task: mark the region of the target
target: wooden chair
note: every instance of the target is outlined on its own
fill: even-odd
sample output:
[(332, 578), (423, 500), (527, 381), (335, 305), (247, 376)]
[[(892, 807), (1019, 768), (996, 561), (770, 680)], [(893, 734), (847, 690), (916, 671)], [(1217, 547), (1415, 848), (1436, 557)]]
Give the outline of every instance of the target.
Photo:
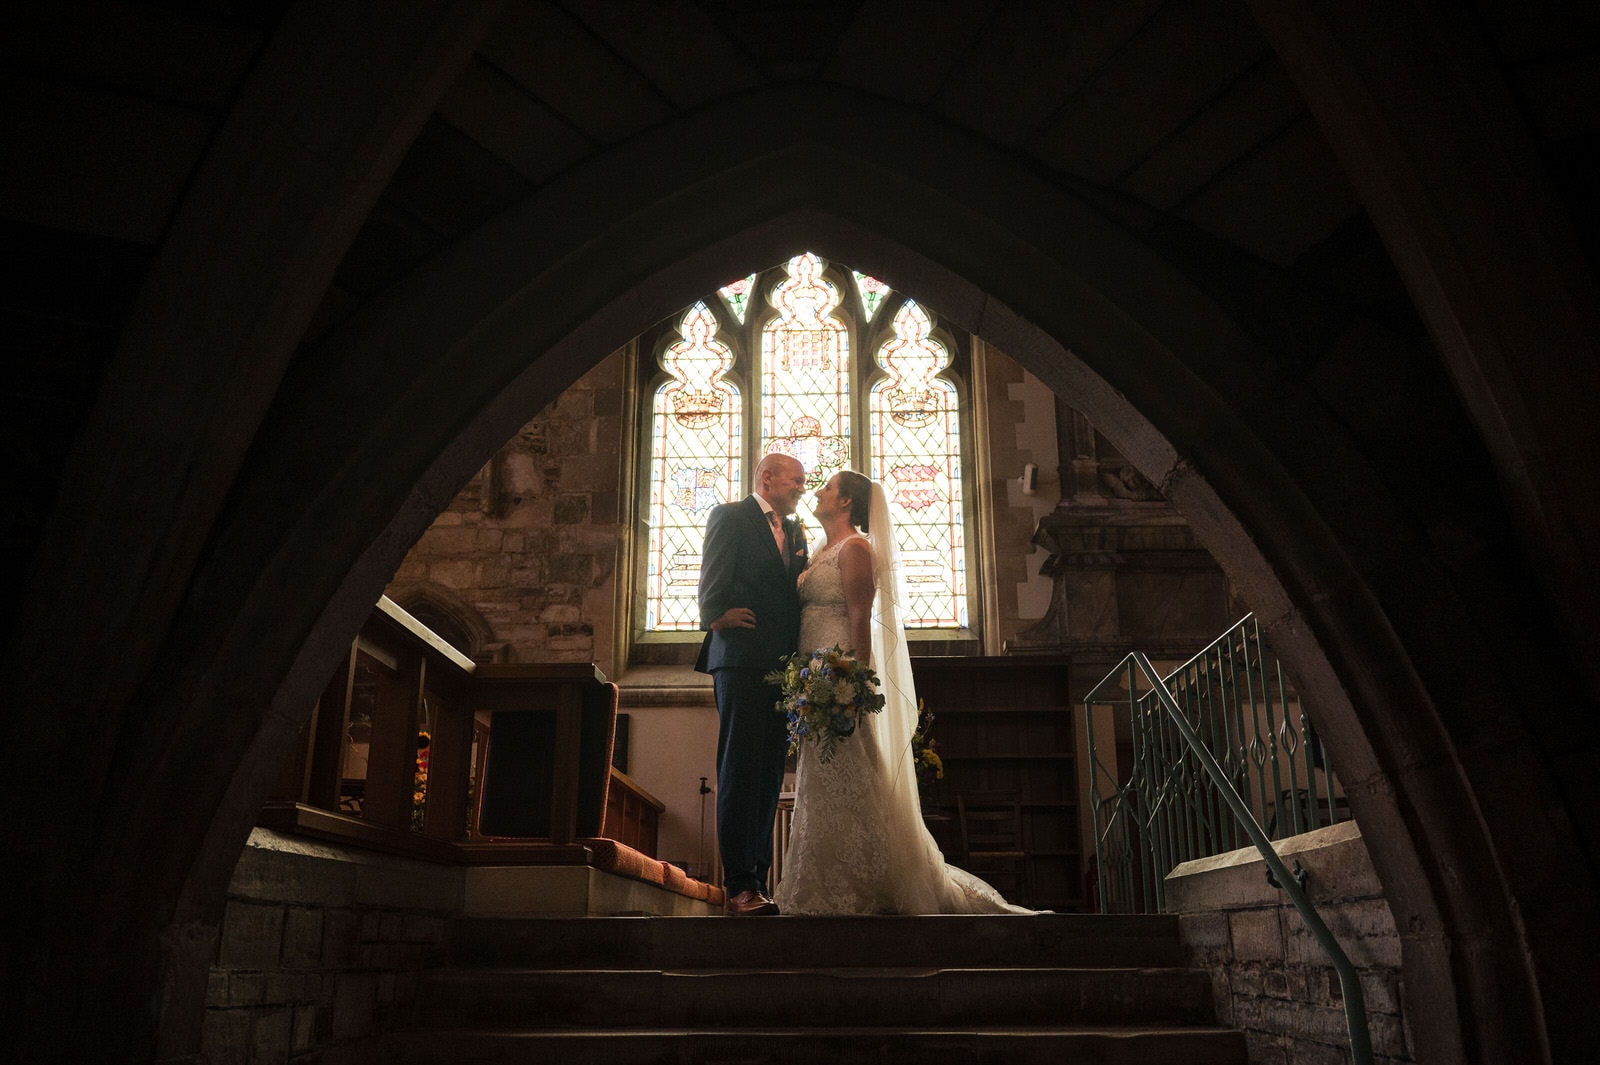
[(957, 814), (959, 850), (958, 865), (985, 879), (1010, 901), (1020, 905), (1031, 905), (1035, 894), (1032, 871), (1025, 848), (1021, 802), (1015, 793), (957, 793)]

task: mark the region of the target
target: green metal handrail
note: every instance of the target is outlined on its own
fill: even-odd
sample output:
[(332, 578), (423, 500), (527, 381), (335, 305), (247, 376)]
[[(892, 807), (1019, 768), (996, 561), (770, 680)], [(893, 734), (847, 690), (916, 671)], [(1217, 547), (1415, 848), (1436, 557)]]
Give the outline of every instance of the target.
[[(1285, 891), (1338, 973), (1347, 1020), (1352, 1065), (1371, 1065), (1372, 1055), (1363, 994), (1356, 971), (1304, 892), (1305, 873), (1297, 861), (1293, 876), (1284, 866), (1255, 812), (1271, 810), (1280, 836), (1311, 830), (1321, 821), (1314, 769), (1322, 768), (1327, 786), (1327, 822), (1339, 821), (1336, 784), (1302, 709), (1297, 730), (1289, 726), (1291, 708), (1299, 705), (1276, 659), (1268, 666), (1256, 619), (1249, 615), (1200, 654), (1164, 678), (1143, 653), (1132, 652), (1084, 698), (1091, 766), (1090, 805), (1094, 817), (1097, 883), (1101, 912), (1141, 912), (1164, 907), (1164, 876), (1182, 862), (1239, 848), (1246, 836), (1264, 858), (1271, 882)], [(1125, 703), (1128, 707), (1133, 768), (1126, 784), (1101, 761), (1094, 739), (1094, 706)], [(1304, 761), (1306, 787), (1301, 787), (1299, 763)]]

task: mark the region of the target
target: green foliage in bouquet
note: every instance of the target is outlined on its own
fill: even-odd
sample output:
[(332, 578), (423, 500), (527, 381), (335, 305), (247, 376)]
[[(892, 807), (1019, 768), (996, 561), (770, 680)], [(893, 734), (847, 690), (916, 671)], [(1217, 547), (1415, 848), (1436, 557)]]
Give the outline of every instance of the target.
[(782, 667), (768, 674), (765, 679), (780, 686), (783, 695), (774, 708), (787, 716), (790, 754), (795, 753), (807, 738), (816, 744), (819, 759), (825, 763), (833, 757), (837, 743), (853, 734), (864, 714), (882, 712), (886, 700), (879, 690), (880, 683), (877, 674), (858, 660), (853, 650), (847, 651), (837, 645), (810, 652), (797, 652), (787, 657)]

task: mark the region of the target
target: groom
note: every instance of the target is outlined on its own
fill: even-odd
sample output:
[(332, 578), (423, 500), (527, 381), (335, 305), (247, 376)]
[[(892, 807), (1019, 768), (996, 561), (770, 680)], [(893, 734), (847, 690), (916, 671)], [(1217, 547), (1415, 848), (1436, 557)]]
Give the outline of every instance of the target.
[(712, 674), (719, 718), (717, 826), (729, 915), (777, 914), (777, 906), (765, 893), (773, 846), (773, 829), (787, 750), (786, 719), (774, 709), (780, 691), (762, 678), (798, 647), (800, 616), (796, 578), (807, 562), (804, 528), (792, 518), (804, 490), (805, 476), (801, 463), (787, 454), (767, 454), (756, 468), (754, 492), (743, 500), (714, 507), (708, 519), (699, 586), (701, 628), (708, 630), (695, 669)]

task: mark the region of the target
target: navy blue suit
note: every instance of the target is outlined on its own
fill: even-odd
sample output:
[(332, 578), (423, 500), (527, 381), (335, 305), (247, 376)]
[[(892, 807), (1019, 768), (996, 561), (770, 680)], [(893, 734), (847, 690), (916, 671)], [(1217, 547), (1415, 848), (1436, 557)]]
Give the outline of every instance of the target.
[[(724, 886), (730, 897), (747, 890), (765, 891), (772, 858), (773, 828), (787, 750), (785, 718), (775, 710), (779, 689), (761, 679), (797, 649), (801, 609), (795, 582), (807, 559), (806, 537), (798, 521), (783, 519), (786, 547), (780, 552), (759, 501), (753, 494), (740, 501), (716, 506), (708, 519), (699, 587), (701, 627), (708, 630), (695, 669), (712, 674), (719, 716), (717, 817)], [(709, 631), (710, 624), (727, 610), (747, 606), (755, 615), (755, 627)]]

